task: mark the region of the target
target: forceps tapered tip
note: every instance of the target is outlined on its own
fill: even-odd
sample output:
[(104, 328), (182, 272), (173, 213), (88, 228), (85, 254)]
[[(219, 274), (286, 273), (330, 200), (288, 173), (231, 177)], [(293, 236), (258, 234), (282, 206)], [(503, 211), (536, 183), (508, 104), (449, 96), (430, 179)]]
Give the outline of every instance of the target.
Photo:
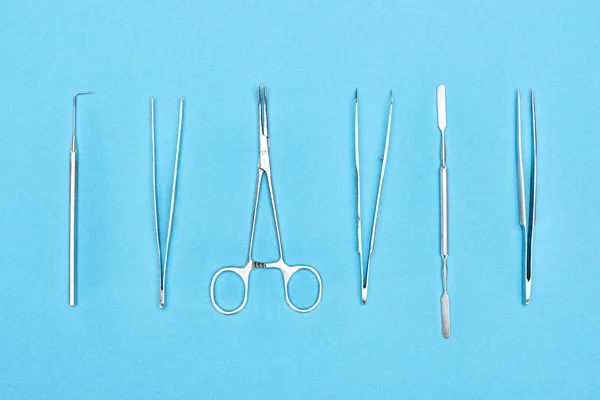
[[(265, 114), (265, 123), (267, 123), (267, 92), (266, 85), (264, 85), (262, 86), (263, 92), (264, 110)], [(267, 135), (268, 137), (268, 134)]]
[(367, 300), (368, 291), (368, 287), (362, 287), (361, 294), (361, 300), (363, 305), (366, 304)]
[(165, 295), (164, 288), (159, 291), (159, 307), (160, 309), (164, 309), (165, 307)]

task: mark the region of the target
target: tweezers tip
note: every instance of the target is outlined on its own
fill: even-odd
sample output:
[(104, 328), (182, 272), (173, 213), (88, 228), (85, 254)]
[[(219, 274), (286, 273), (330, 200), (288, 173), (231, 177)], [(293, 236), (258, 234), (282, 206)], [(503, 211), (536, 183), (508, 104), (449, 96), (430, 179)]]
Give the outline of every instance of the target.
[(526, 280), (524, 285), (523, 298), (523, 303), (524, 305), (528, 305), (530, 303), (531, 291), (531, 280)]
[(361, 300), (363, 305), (366, 304), (367, 300), (368, 288), (366, 287), (362, 287), (361, 294)]

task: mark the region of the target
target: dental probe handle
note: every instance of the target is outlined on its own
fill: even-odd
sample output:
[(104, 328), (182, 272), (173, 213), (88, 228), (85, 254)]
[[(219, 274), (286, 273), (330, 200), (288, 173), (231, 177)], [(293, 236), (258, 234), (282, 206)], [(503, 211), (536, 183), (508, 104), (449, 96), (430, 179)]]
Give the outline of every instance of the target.
[(77, 197), (77, 181), (78, 169), (77, 152), (74, 145), (70, 153), (70, 195), (69, 238), (69, 306), (76, 306), (76, 219)]
[(447, 190), (448, 186), (447, 181), (447, 167), (443, 165), (440, 169), (440, 201), (441, 223), (441, 254), (443, 261), (442, 277), (443, 279), (443, 294), (441, 298), (442, 320), (442, 328), (443, 336), (447, 339), (450, 335), (450, 316), (449, 297), (447, 291), (447, 269), (448, 247), (448, 194)]

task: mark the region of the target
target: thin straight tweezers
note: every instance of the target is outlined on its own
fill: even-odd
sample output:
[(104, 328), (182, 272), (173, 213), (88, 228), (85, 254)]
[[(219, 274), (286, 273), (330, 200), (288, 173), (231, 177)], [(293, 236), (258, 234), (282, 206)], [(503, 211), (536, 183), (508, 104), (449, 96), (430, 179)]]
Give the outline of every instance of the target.
[(178, 171), (182, 127), (183, 107), (184, 100), (180, 97), (178, 131), (172, 187), (170, 210), (167, 235), (165, 249), (164, 261), (163, 261), (161, 248), (159, 224), (156, 171), (155, 126), (154, 97), (151, 97), (151, 125), (152, 147), (152, 180), (153, 188), (154, 208), (155, 228), (157, 247), (160, 280), (159, 297), (159, 308), (165, 308), (165, 295), (166, 277), (168, 257), (173, 221)]
[(357, 229), (358, 247), (361, 277), (361, 298), (362, 304), (366, 304), (368, 292), (369, 274), (372, 256), (374, 249), (377, 222), (387, 161), (391, 129), (393, 105), (393, 95), (390, 89), (388, 120), (383, 155), (381, 158), (382, 162), (380, 176), (372, 227), (370, 245), (366, 268), (364, 266), (362, 244), (361, 208), (360, 193), (360, 169), (359, 146), (358, 109), (358, 89), (356, 89), (355, 96), (355, 130), (354, 134), (355, 144), (356, 189), (357, 201)]
[(533, 256), (533, 246), (534, 228), (536, 220), (537, 178), (537, 139), (536, 116), (534, 91), (531, 89), (532, 140), (532, 156), (529, 195), (529, 210), (526, 206), (525, 195), (525, 184), (523, 167), (521, 121), (521, 97), (520, 89), (517, 93), (517, 134), (518, 182), (519, 214), (523, 237), (523, 302), (525, 305), (529, 304), (531, 295), (532, 272)]

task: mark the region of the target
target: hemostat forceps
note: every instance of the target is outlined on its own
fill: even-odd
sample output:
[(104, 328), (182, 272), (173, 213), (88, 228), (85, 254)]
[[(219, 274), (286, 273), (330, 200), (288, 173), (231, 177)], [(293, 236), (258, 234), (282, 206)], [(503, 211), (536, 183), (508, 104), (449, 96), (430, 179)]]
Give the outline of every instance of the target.
[(523, 281), (523, 304), (529, 304), (531, 291), (533, 243), (534, 229), (536, 218), (537, 167), (537, 143), (536, 116), (534, 94), (533, 89), (531, 92), (531, 102), (532, 124), (533, 135), (532, 142), (532, 156), (530, 181), (529, 204), (528, 212), (525, 201), (525, 189), (522, 154), (521, 115), (520, 89), (517, 93), (517, 109), (518, 171), (518, 190), (519, 202), (520, 224), (522, 228), (523, 236), (523, 266), (524, 270)]
[(160, 279), (159, 296), (159, 308), (165, 308), (165, 292), (167, 267), (169, 248), (171, 236), (175, 202), (178, 171), (178, 166), (182, 128), (183, 106), (184, 100), (180, 97), (179, 112), (179, 117), (177, 139), (171, 198), (170, 210), (165, 250), (164, 262), (163, 263), (159, 230), (157, 190), (156, 167), (155, 129), (154, 96), (151, 99), (151, 126), (152, 148), (152, 176), (154, 207), (155, 229), (158, 254), (158, 259)]
[(359, 149), (358, 112), (358, 91), (356, 88), (355, 97), (355, 156), (356, 176), (357, 198), (357, 219), (358, 247), (361, 276), (361, 298), (363, 305), (367, 301), (369, 273), (371, 261), (371, 257), (374, 251), (374, 245), (376, 233), (376, 228), (382, 189), (386, 166), (389, 144), (391, 128), (393, 101), (392, 91), (390, 91), (390, 104), (387, 129), (385, 140), (385, 144), (382, 158), (382, 163), (378, 190), (371, 234), (370, 248), (367, 263), (366, 270), (364, 267), (362, 250), (361, 215), (360, 190), (360, 172)]
[[(285, 297), (287, 304), (295, 311), (303, 313), (314, 310), (320, 303), (322, 295), (322, 282), (319, 273), (313, 268), (309, 266), (290, 266), (284, 260), (275, 200), (272, 182), (269, 148), (268, 121), (266, 87), (263, 87), (263, 95), (261, 99), (261, 89), (259, 85), (258, 93), (259, 151), (258, 174), (252, 221), (248, 258), (247, 263), (241, 267), (226, 267), (217, 271), (211, 280), (210, 291), (211, 301), (216, 310), (223, 314), (235, 314), (245, 307), (248, 295), (248, 283), (250, 272), (256, 268), (276, 268), (280, 270), (283, 276)], [(258, 262), (252, 259), (253, 244), (258, 206), (263, 175), (266, 179), (271, 201), (279, 251), (279, 260), (271, 263)], [(300, 270), (308, 270), (316, 277), (319, 287), (317, 300), (311, 307), (304, 309), (296, 307), (290, 300), (288, 289), (288, 285), (291, 277)], [(224, 272), (233, 272), (241, 278), (244, 284), (244, 297), (240, 306), (233, 310), (224, 310), (216, 303), (214, 290), (217, 278)]]
[(78, 163), (76, 135), (77, 96), (85, 94), (91, 94), (91, 92), (78, 92), (74, 94), (73, 101), (72, 132), (72, 136), (70, 156), (70, 192), (69, 203), (70, 207), (69, 230), (69, 306), (73, 307), (76, 306), (76, 288), (77, 246), (76, 242), (77, 236), (77, 199)]

